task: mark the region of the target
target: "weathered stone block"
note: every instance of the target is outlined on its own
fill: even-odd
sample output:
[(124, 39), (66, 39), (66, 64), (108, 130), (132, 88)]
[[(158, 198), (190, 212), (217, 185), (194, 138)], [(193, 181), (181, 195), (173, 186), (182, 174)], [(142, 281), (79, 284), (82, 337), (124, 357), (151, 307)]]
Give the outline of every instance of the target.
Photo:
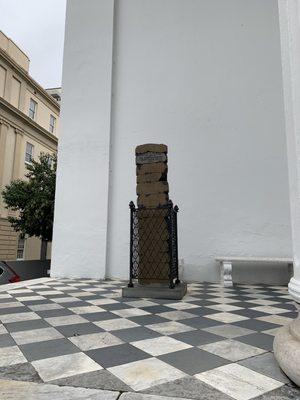
[(158, 172), (162, 173), (167, 174), (168, 168), (166, 163), (153, 163), (155, 164), (150, 164), (138, 165), (136, 169), (137, 176), (138, 175), (139, 175), (151, 173), (158, 173)]
[(163, 174), (158, 172), (159, 173), (153, 173), (138, 175), (137, 178), (137, 183), (149, 183), (162, 181), (166, 181), (166, 175)]
[(167, 145), (163, 144), (158, 144), (148, 143), (150, 144), (145, 144), (137, 146), (135, 150), (135, 153), (138, 154), (142, 154), (147, 152), (166, 153), (167, 153), (168, 149)]
[(169, 197), (167, 194), (161, 193), (162, 194), (150, 195), (140, 194), (142, 195), (138, 196), (137, 203), (139, 207), (143, 206), (144, 207), (154, 208), (159, 206), (161, 205), (165, 205), (168, 203)]
[(137, 184), (137, 186), (136, 191), (138, 195), (143, 194), (147, 195), (148, 194), (153, 194), (168, 193), (169, 191), (169, 189), (168, 182), (164, 181), (162, 182), (142, 183)]
[(136, 155), (136, 164), (145, 164), (156, 163), (165, 162), (167, 161), (167, 157), (165, 153), (149, 152), (145, 153)]

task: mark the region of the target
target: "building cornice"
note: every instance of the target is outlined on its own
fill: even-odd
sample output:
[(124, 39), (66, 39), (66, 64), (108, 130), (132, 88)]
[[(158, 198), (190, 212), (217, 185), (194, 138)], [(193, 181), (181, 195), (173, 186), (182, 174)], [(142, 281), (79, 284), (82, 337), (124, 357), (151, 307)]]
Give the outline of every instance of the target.
[(4, 50), (0, 48), (0, 56), (4, 58), (8, 64), (9, 63), (27, 82), (28, 82), (39, 92), (45, 97), (47, 98), (47, 100), (57, 109), (58, 113), (60, 109), (60, 105), (57, 102), (52, 96), (48, 94), (46, 90), (41, 86), (30, 76), (26, 70), (25, 70), (12, 59)]
[[(26, 124), (30, 126), (35, 130), (42, 136), (53, 142), (56, 146), (58, 142), (58, 138), (54, 135), (49, 132), (38, 124), (33, 120), (12, 105), (4, 99), (5, 98), (0, 97), (0, 105), (4, 111), (5, 109), (19, 118)], [(23, 132), (23, 129), (15, 123), (7, 118), (1, 116), (0, 119), (5, 122), (5, 123), (10, 125), (16, 130)]]

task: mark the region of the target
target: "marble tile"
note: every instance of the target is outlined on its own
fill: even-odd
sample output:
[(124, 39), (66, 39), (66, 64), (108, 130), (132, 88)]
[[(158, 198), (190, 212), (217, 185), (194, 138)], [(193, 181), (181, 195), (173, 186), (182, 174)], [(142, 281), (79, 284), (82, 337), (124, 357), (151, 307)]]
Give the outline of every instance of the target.
[(191, 347), (191, 348), (174, 352), (162, 355), (158, 357), (159, 359), (189, 375), (192, 375), (215, 368), (224, 365), (229, 364), (230, 361), (213, 354), (200, 349), (196, 347)]
[(62, 386), (68, 386), (89, 388), (98, 389), (105, 389), (117, 391), (131, 391), (131, 388), (111, 373), (105, 369), (101, 370), (85, 373), (56, 380), (51, 381), (51, 384), (56, 384)]
[(145, 352), (153, 356), (157, 356), (177, 351), (193, 347), (192, 346), (170, 337), (161, 337), (149, 339), (133, 342), (131, 344), (136, 347)]
[[(11, 379), (19, 381), (25, 381), (38, 382), (42, 383), (43, 382), (41, 378), (39, 376), (37, 372), (29, 362), (28, 363), (16, 364), (0, 367), (0, 380), (7, 379), (11, 380)], [(1, 389), (0, 392), (1, 394)]]
[(116, 400), (120, 392), (103, 390), (72, 387), (62, 387), (50, 384), (43, 384), (31, 382), (25, 382), (9, 380), (3, 380), (1, 383), (1, 394), (3, 399), (25, 400), (43, 400), (55, 398), (57, 400), (94, 400), (98, 399), (105, 400)]
[(30, 289), (22, 288), (20, 289), (18, 289), (8, 290), (7, 293), (15, 295), (14, 294), (30, 293), (34, 293), (34, 291)]
[(249, 318), (242, 316), (234, 314), (227, 312), (221, 312), (219, 313), (206, 315), (206, 318), (208, 318), (225, 323), (231, 323), (239, 321), (241, 321), (249, 319)]
[(185, 301), (183, 302), (194, 301), (198, 300), (198, 298), (188, 294), (189, 295), (183, 296), (185, 297), (181, 300)]
[(279, 325), (285, 325), (291, 322), (293, 319), (291, 318), (279, 315), (267, 315), (269, 316), (265, 316), (256, 318), (257, 320), (266, 322)]
[(86, 291), (77, 291), (75, 292), (68, 292), (69, 295), (79, 298), (81, 297), (85, 297), (94, 296), (94, 293)]
[(224, 325), (220, 325), (204, 328), (202, 328), (202, 330), (218, 335), (225, 337), (229, 339), (233, 338), (250, 334), (256, 332), (253, 330), (233, 325), (227, 324), (222, 324)]
[(75, 353), (61, 356), (53, 357), (35, 361), (32, 362), (32, 364), (39, 374), (40, 376), (45, 382), (50, 381), (55, 379), (59, 379), (83, 373), (85, 373), (102, 369), (100, 365), (94, 361), (89, 357), (83, 353)]
[(239, 301), (238, 299), (234, 299), (221, 297), (215, 297), (217, 298), (213, 298), (213, 302), (215, 303), (228, 304), (232, 304)]
[(11, 346), (9, 347), (4, 347), (0, 348), (0, 367), (16, 364), (23, 363), (27, 362), (27, 361), (23, 354), (18, 347), (19, 346)]
[(9, 294), (0, 294), (0, 299), (8, 299), (13, 297)]
[(25, 305), (19, 302), (8, 302), (6, 303), (0, 303), (0, 309), (7, 308), (21, 307), (25, 307), (23, 306)]
[(234, 305), (230, 304), (219, 304), (217, 305), (207, 306), (207, 308), (219, 311), (229, 312), (232, 311), (241, 310), (242, 308), (243, 307), (238, 307)]
[(232, 400), (232, 398), (193, 377), (185, 377), (177, 380), (165, 383), (159, 385), (153, 386), (145, 390), (146, 393), (157, 394), (155, 395), (179, 398), (200, 400)]
[(180, 311), (175, 310), (177, 311), (164, 312), (159, 314), (160, 317), (175, 321), (187, 319), (194, 318), (196, 317), (196, 315), (183, 311), (178, 310)]
[[(239, 364), (251, 369), (255, 371), (270, 377), (284, 383), (289, 384), (290, 382), (287, 376), (283, 373), (278, 364), (273, 354), (268, 352), (251, 358), (240, 361)], [(300, 389), (299, 391), (299, 398), (300, 396)]]
[(83, 351), (86, 351), (94, 349), (101, 348), (118, 345), (123, 343), (123, 341), (108, 332), (101, 332), (97, 333), (89, 334), (79, 336), (71, 337), (70, 336), (69, 340)]
[(29, 302), (33, 301), (46, 300), (46, 298), (42, 296), (38, 295), (36, 295), (34, 296), (19, 297), (15, 297), (17, 298), (15, 299), (21, 302), (26, 302), (24, 303), (31, 301)]
[(141, 360), (109, 368), (108, 370), (124, 382), (134, 390), (143, 390), (151, 387), (152, 386), (176, 380), (182, 378), (187, 375), (186, 374), (171, 366), (155, 358), (150, 358), (145, 360)]
[(65, 337), (54, 328), (50, 327), (46, 328), (30, 330), (14, 332), (11, 333), (11, 335), (15, 341), (18, 345), (23, 345), (23, 344), (39, 342), (57, 339), (59, 339)]
[(60, 309), (64, 308), (60, 305), (55, 303), (47, 303), (49, 304), (45, 304), (29, 305), (28, 308), (29, 308), (33, 311), (40, 311), (53, 310)]
[(152, 306), (156, 306), (158, 304), (151, 301), (147, 300), (140, 299), (142, 300), (137, 300), (126, 302), (124, 303), (133, 307), (140, 308)]
[(86, 301), (89, 303), (95, 305), (104, 305), (118, 303), (117, 301), (113, 299), (101, 298), (96, 298), (98, 299), (88, 300)]
[(182, 398), (166, 397), (159, 395), (154, 395), (141, 393), (133, 392), (125, 392), (127, 393), (122, 393), (119, 399), (122, 400), (186, 400)]
[(191, 303), (185, 302), (181, 301), (183, 302), (169, 303), (167, 305), (168, 307), (173, 309), (180, 310), (184, 310), (196, 308), (199, 308), (199, 306)]
[(49, 323), (50, 325), (55, 326), (71, 325), (74, 324), (87, 323), (88, 321), (82, 317), (78, 315), (69, 315), (65, 316), (62, 316), (49, 318), (45, 318), (45, 321)]
[(8, 332), (4, 325), (0, 324), (0, 335), (5, 334), (9, 333)]
[(125, 329), (131, 328), (139, 326), (139, 325), (132, 321), (122, 318), (116, 318), (114, 319), (106, 320), (102, 321), (98, 321), (94, 322), (94, 324), (103, 329), (107, 331), (111, 331)]
[(191, 331), (196, 329), (181, 323), (174, 321), (168, 321), (170, 322), (158, 323), (159, 324), (146, 325), (146, 327), (163, 335), (170, 335), (178, 333), (186, 332)]
[(281, 386), (280, 388), (276, 389), (258, 397), (254, 400), (299, 400), (300, 396), (300, 389), (293, 386), (289, 386), (285, 385), (286, 386)]
[(288, 312), (286, 311), (288, 310), (281, 308), (272, 306), (264, 305), (265, 306), (261, 305), (262, 306), (252, 307), (250, 309), (254, 310), (268, 314), (280, 314)]
[(104, 293), (100, 295), (107, 298), (117, 298), (121, 297), (121, 292), (115, 293), (111, 292), (113, 293)]
[(120, 317), (125, 318), (138, 316), (149, 315), (151, 314), (147, 311), (141, 309), (135, 308), (127, 308), (129, 309), (114, 310), (110, 311), (114, 314), (119, 316)]
[(74, 307), (72, 307), (68, 309), (76, 314), (84, 314), (93, 313), (104, 312), (105, 310), (101, 308), (94, 305), (90, 305), (92, 306)]
[(236, 400), (250, 400), (269, 391), (273, 390), (283, 385), (283, 383), (251, 370), (238, 364), (230, 364), (223, 366), (195, 375), (196, 378), (206, 383), (232, 397)]
[(235, 341), (230, 339), (220, 341), (199, 346), (200, 349), (204, 350), (234, 362), (237, 361), (242, 360), (246, 358), (261, 354), (265, 352), (265, 350), (240, 342)]
[(239, 341), (244, 343), (250, 345), (261, 348), (267, 351), (273, 351), (273, 340), (274, 340), (273, 336), (264, 334), (265, 333), (257, 332), (252, 334), (236, 338), (236, 341)]
[(0, 319), (2, 323), (11, 323), (25, 321), (40, 319), (40, 316), (33, 312), (21, 312), (23, 313), (18, 313), (1, 315)]
[(56, 303), (62, 304), (65, 303), (69, 303), (77, 301), (83, 301), (78, 298), (72, 297), (71, 296), (69, 297), (53, 298), (51, 298), (51, 302), (52, 301)]
[(54, 295), (63, 294), (64, 292), (56, 290), (47, 290), (45, 291), (37, 291), (38, 294), (46, 296), (49, 295)]
[(255, 294), (253, 290), (250, 291), (252, 292), (247, 293), (247, 297), (257, 299), (270, 299), (271, 295), (268, 295), (260, 294), (259, 291), (256, 293)]
[(277, 328), (271, 329), (263, 331), (262, 332), (262, 333), (267, 334), (273, 336), (275, 336), (279, 328), (280, 330), (280, 327), (279, 327)]
[(251, 300), (251, 303), (257, 304), (263, 306), (270, 306), (276, 304), (278, 304), (278, 302), (276, 301), (264, 299), (253, 299), (255, 300)]

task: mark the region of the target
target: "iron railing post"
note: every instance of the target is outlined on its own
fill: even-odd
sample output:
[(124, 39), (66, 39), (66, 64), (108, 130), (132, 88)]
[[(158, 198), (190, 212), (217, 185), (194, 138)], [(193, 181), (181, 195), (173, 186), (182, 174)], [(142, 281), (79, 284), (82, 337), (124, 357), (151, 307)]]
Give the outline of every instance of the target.
[(173, 216), (172, 217), (173, 209), (173, 204), (171, 200), (169, 200), (167, 208), (167, 216), (168, 234), (169, 254), (169, 285), (170, 289), (175, 287), (173, 273), (173, 263), (174, 262), (173, 255), (173, 220), (172, 222)]
[(175, 239), (175, 247), (176, 255), (175, 259), (176, 267), (176, 279), (175, 283), (178, 284), (180, 283), (179, 275), (178, 260), (178, 236), (177, 219), (177, 214), (179, 210), (178, 206), (176, 205), (175, 204), (174, 211), (174, 221)]
[(129, 205), (130, 209), (130, 273), (128, 287), (134, 287), (132, 278), (133, 274), (133, 221), (135, 209), (135, 206), (133, 202), (131, 201)]

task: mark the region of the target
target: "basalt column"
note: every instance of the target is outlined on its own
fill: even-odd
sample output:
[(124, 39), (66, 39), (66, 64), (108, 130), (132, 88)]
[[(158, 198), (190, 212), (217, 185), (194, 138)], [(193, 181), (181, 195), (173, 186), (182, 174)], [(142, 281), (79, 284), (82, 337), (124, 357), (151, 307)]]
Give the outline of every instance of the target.
[(138, 216), (139, 246), (139, 271), (138, 275), (139, 283), (145, 284), (156, 282), (167, 283), (169, 279), (169, 273), (170, 257), (168, 237), (167, 214), (167, 207), (169, 199), (169, 188), (167, 180), (167, 146), (163, 144), (144, 144), (136, 147), (137, 196), (137, 204), (139, 209)]

